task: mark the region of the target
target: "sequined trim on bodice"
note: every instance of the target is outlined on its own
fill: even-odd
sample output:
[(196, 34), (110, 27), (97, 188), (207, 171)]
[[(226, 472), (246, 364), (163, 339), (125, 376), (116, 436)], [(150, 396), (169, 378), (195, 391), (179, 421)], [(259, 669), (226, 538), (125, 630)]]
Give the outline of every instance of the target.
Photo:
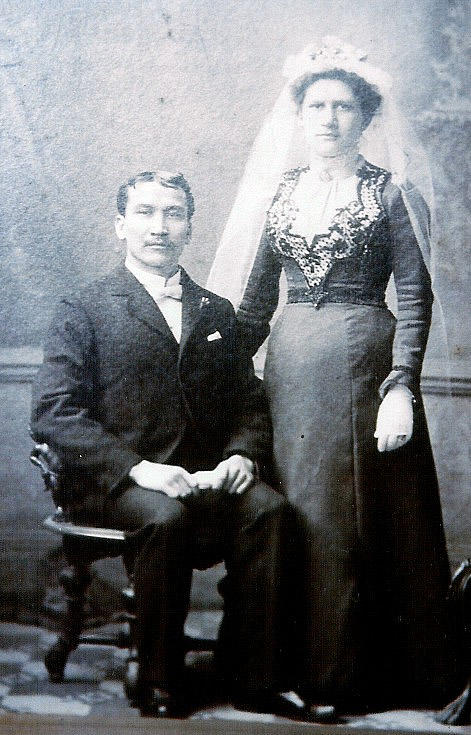
[(358, 198), (347, 205), (338, 209), (327, 232), (315, 235), (310, 245), (305, 237), (292, 231), (298, 209), (293, 201), (292, 196), (301, 175), (307, 168), (296, 168), (285, 173), (267, 216), (267, 230), (274, 250), (279, 254), (294, 259), (304, 275), (308, 285), (308, 293), (316, 307), (328, 293), (324, 289), (326, 279), (336, 260), (366, 253), (371, 236), (378, 223), (386, 216), (382, 201), (382, 193), (390, 174), (385, 170), (364, 161), (357, 173), (358, 179)]

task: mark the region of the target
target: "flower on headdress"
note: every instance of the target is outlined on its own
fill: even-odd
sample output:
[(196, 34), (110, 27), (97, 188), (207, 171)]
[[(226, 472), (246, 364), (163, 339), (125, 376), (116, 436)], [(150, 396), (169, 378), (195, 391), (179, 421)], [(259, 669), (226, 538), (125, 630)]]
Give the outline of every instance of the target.
[(344, 42), (334, 36), (325, 36), (320, 47), (313, 44), (308, 45), (298, 54), (288, 56), (283, 69), (283, 75), (291, 84), (305, 74), (314, 73), (321, 73), (333, 70), (343, 70), (347, 72), (354, 73), (376, 88), (383, 97), (390, 89), (392, 82), (390, 75), (378, 68), (373, 66), (367, 62), (367, 55), (362, 49), (358, 49), (352, 45)]
[(363, 50), (355, 48), (352, 44), (344, 43), (336, 37), (331, 35), (323, 37), (323, 44), (319, 49), (312, 46), (305, 49), (306, 52), (310, 48), (308, 52), (313, 60), (317, 58), (325, 61), (334, 63), (349, 62), (353, 60), (360, 61), (366, 61), (367, 55)]

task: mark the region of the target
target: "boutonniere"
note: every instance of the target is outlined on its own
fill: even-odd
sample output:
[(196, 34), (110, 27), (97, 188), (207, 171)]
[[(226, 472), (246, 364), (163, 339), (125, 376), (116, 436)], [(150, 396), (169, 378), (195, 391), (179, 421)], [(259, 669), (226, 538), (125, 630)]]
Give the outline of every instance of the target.
[(208, 297), (204, 296), (201, 299), (199, 307), (200, 311), (201, 310), (210, 304), (210, 300)]

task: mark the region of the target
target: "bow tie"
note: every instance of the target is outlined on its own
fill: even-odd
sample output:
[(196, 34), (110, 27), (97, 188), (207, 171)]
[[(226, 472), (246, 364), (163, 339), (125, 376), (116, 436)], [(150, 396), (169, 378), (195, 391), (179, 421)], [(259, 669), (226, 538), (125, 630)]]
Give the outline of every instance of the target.
[(153, 296), (156, 300), (167, 297), (177, 300), (182, 300), (182, 288), (181, 284), (176, 284), (172, 285), (166, 285), (151, 291)]

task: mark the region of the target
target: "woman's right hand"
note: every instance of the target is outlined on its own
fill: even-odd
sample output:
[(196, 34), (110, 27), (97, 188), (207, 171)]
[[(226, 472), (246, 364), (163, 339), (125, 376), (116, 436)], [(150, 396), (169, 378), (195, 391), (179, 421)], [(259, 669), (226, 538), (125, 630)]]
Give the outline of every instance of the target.
[(379, 408), (377, 417), (376, 428), (374, 435), (377, 440), (377, 447), (379, 452), (389, 451), (393, 451), (403, 446), (410, 440), (413, 430), (413, 394), (406, 386), (400, 385), (396, 385), (389, 389), (382, 402)]

